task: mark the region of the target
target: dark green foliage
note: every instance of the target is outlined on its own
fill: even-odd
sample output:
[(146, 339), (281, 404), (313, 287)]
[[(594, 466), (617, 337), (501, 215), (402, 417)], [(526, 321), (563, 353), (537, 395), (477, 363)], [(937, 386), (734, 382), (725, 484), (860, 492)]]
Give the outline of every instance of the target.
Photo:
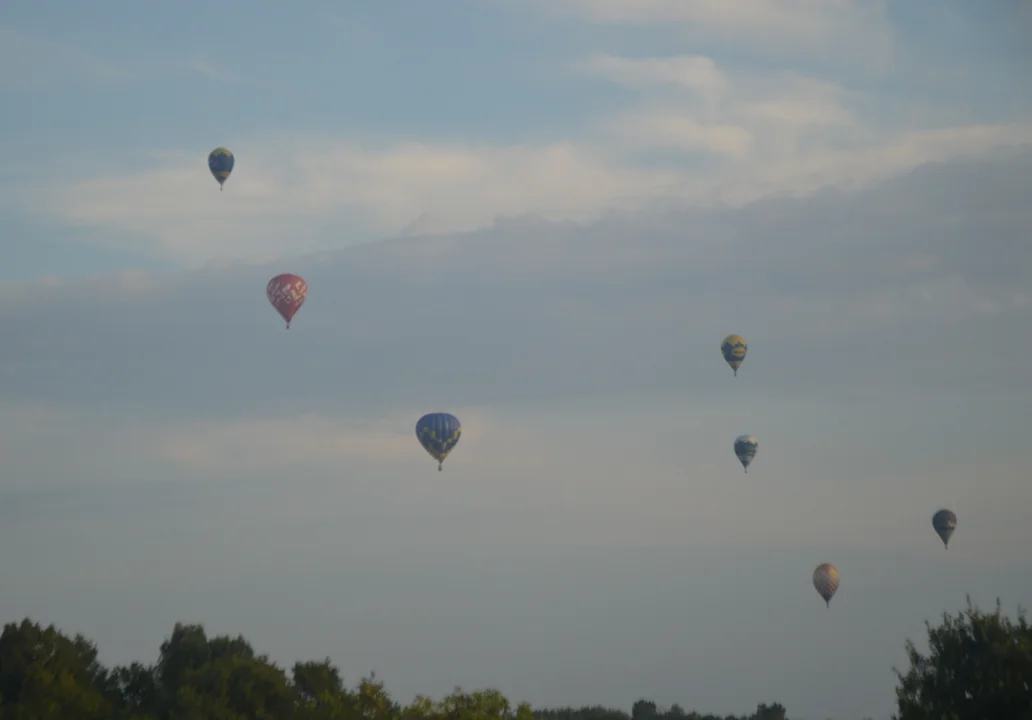
[[(459, 688), (438, 702), (421, 696), (404, 708), (394, 701), (372, 674), (350, 690), (329, 659), (295, 663), (289, 674), (255, 651), (243, 637), (208, 637), (200, 625), (176, 624), (170, 637), (161, 645), (157, 662), (152, 667), (136, 663), (108, 671), (97, 662), (97, 648), (80, 636), (70, 640), (52, 627), (44, 629), (26, 619), (20, 625), (8, 624), (0, 637), (0, 720), (632, 720), (626, 712), (602, 708), (533, 711), (527, 703), (514, 707), (499, 691), (491, 689), (468, 693)], [(756, 715), (740, 718), (685, 713), (678, 705), (663, 713), (653, 703), (642, 699), (634, 704), (634, 720), (784, 720), (783, 708), (773, 705), (780, 715), (761, 705)]]
[(105, 720), (112, 716), (108, 675), (97, 661), (97, 649), (80, 635), (71, 640), (51, 626), (45, 629), (27, 619), (19, 625), (6, 624), (0, 639), (0, 716), (5, 720), (66, 720), (70, 718)]
[[(404, 707), (393, 700), (373, 674), (349, 689), (329, 659), (295, 663), (289, 674), (255, 651), (243, 637), (208, 637), (202, 626), (177, 624), (151, 667), (137, 663), (108, 670), (99, 663), (96, 647), (80, 635), (69, 639), (52, 626), (45, 628), (28, 620), (6, 625), (0, 638), (0, 720), (787, 720), (786, 709), (779, 704), (760, 704), (754, 713), (743, 716), (702, 714), (674, 705), (665, 710), (646, 698), (635, 701), (630, 712), (598, 706), (536, 710), (524, 703), (515, 707), (496, 689), (468, 692), (458, 688), (439, 702), (420, 696)], [(994, 614), (981, 613), (968, 603), (968, 610), (955, 617), (944, 616), (941, 627), (929, 628), (930, 654), (924, 657), (909, 642), (910, 672), (898, 675), (899, 720), (1032, 720), (1032, 630), (1021, 612), (1014, 623), (1000, 614), (999, 602)]]
[(777, 702), (771, 705), (760, 704), (753, 714), (741, 716), (692, 712), (687, 712), (677, 703), (666, 710), (662, 710), (652, 701), (640, 699), (633, 704), (631, 714), (601, 706), (583, 707), (579, 709), (567, 708), (534, 711), (534, 715), (540, 720), (787, 720), (786, 709)]
[(975, 720), (984, 719), (1032, 720), (1032, 629), (1020, 608), (1016, 622), (1002, 615), (999, 599), (993, 613), (980, 612), (967, 598), (967, 609), (953, 616), (944, 613), (942, 624), (935, 628), (927, 623), (929, 655), (920, 654), (912, 642), (906, 643), (910, 666), (905, 674), (897, 671), (899, 682), (897, 689), (898, 720)]

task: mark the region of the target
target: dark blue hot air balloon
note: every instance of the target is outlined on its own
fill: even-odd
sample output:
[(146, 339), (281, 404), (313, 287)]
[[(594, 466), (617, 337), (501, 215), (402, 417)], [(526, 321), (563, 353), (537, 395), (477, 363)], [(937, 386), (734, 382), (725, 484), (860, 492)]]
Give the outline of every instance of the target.
[(439, 462), (439, 471), (442, 470), (443, 462), (459, 440), (462, 430), (460, 421), (454, 416), (448, 413), (429, 413), (420, 418), (416, 424), (416, 434), (419, 441), (426, 451)]
[(220, 146), (209, 153), (208, 164), (210, 171), (218, 182), (221, 190), (224, 183), (227, 180), (233, 169), (235, 160), (233, 154), (227, 149)]
[(948, 548), (948, 543), (956, 528), (957, 520), (956, 515), (951, 511), (947, 509), (941, 509), (932, 516), (933, 528), (943, 542), (947, 550)]

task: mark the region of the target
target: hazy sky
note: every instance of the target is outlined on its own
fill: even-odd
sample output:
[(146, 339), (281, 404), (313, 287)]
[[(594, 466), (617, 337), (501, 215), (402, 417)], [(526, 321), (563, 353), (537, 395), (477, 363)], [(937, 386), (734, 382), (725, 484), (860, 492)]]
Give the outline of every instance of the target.
[[(175, 621), (202, 622), (211, 633), (242, 633), (281, 664), (331, 655), (351, 683), (373, 669), (401, 700), (487, 686), (538, 705), (603, 703), (628, 708), (637, 697), (725, 714), (780, 700), (800, 720), (887, 718), (907, 636), (923, 645), (924, 621), (963, 607), (965, 593), (982, 605), (1032, 603), (1032, 474), (1025, 460), (1032, 409), (1032, 85), (1032, 14), (1027, 3), (911, 0), (465, 0), (283, 3), (5, 0), (0, 11), (0, 328), (0, 556), (3, 621), (28, 617), (94, 638), (107, 662), (151, 661)], [(413, 437), (414, 420), (433, 409), (457, 413), (465, 433), (441, 474)], [(267, 279), (291, 271), (309, 280), (310, 296), (288, 332), (263, 295)], [(818, 563), (836, 563), (843, 585), (827, 610), (810, 583)], [(749, 356), (736, 379), (720, 357), (719, 340), (732, 331), (749, 339)], [(205, 163), (217, 144), (236, 153), (236, 169), (221, 194)], [(941, 506), (955, 510), (960, 525), (946, 553), (929, 522)], [(732, 439), (743, 432), (757, 435), (760, 453), (746, 476), (732, 453)]]

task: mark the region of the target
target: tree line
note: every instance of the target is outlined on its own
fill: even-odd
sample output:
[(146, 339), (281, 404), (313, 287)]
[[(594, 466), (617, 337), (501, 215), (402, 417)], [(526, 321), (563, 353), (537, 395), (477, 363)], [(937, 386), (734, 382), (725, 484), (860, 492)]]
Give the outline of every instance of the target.
[[(393, 699), (373, 674), (349, 688), (330, 659), (294, 663), (289, 672), (255, 651), (244, 637), (208, 636), (201, 625), (176, 624), (153, 665), (133, 664), (108, 668), (99, 662), (97, 646), (81, 635), (69, 636), (28, 619), (5, 625), (0, 640), (0, 720), (788, 720), (787, 710), (780, 703), (760, 704), (752, 714), (742, 716), (702, 714), (675, 705), (663, 710), (647, 699), (638, 699), (629, 712), (600, 706), (534, 710), (527, 702), (514, 705), (495, 688), (466, 693), (460, 687), (439, 701), (419, 696), (406, 706)], [(968, 608), (954, 616), (945, 614), (937, 627), (927, 624), (930, 653), (924, 655), (908, 640), (909, 669), (897, 672), (898, 720), (1032, 720), (1032, 630), (1020, 608), (1016, 621), (1002, 615), (999, 600), (994, 613), (981, 612), (968, 601)]]

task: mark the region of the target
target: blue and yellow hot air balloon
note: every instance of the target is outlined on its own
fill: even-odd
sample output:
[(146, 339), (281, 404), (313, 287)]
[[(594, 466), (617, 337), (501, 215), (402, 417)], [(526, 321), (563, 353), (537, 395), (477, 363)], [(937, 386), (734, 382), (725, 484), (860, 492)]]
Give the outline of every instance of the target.
[(226, 148), (222, 147), (218, 147), (209, 153), (208, 164), (210, 171), (220, 185), (220, 192), (224, 183), (230, 175), (233, 169), (235, 160), (234, 155)]
[(733, 370), (735, 375), (742, 364), (745, 358), (747, 351), (747, 344), (744, 338), (738, 335), (730, 334), (722, 341), (721, 350), (724, 359)]
[(448, 413), (429, 413), (420, 418), (416, 424), (416, 434), (419, 441), (426, 451), (439, 462), (439, 471), (442, 470), (443, 462), (459, 440), (462, 432), (461, 423), (455, 416)]
[(941, 539), (947, 550), (949, 541), (956, 528), (957, 519), (955, 514), (951, 511), (947, 509), (941, 509), (934, 514), (932, 521), (934, 529)]
[(758, 443), (756, 437), (752, 435), (741, 435), (735, 439), (733, 446), (734, 452), (741, 463), (746, 473), (748, 467), (755, 458), (758, 448)]

